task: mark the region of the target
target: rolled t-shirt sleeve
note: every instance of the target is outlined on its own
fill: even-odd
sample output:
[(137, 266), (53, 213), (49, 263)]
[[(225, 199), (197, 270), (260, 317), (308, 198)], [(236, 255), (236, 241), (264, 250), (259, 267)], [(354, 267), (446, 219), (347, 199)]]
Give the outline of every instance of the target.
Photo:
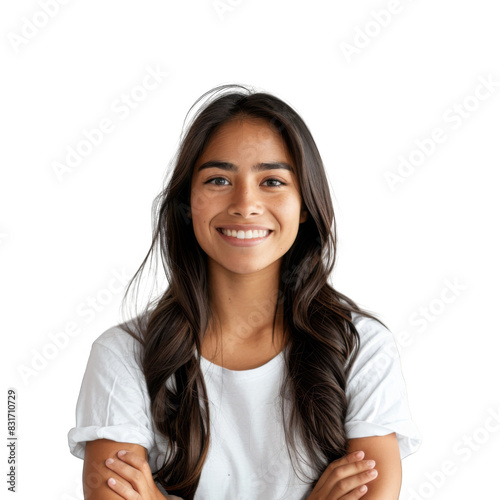
[(360, 338), (360, 349), (347, 380), (346, 393), (348, 404), (345, 426), (347, 439), (372, 436), (381, 436), (395, 432), (399, 445), (401, 460), (415, 451), (420, 447), (422, 438), (411, 416), (407, 398), (406, 386), (402, 373), (400, 359), (395, 339), (392, 333), (375, 320), (364, 317), (355, 322)]
[(154, 444), (154, 435), (151, 418), (149, 397), (142, 372), (135, 359), (132, 350), (134, 338), (126, 339), (127, 332), (115, 329), (109, 330), (95, 341), (92, 345), (76, 406), (76, 425), (68, 432), (68, 442), (71, 454), (83, 460), (86, 442), (104, 438), (119, 442), (135, 443), (144, 446), (149, 452)]

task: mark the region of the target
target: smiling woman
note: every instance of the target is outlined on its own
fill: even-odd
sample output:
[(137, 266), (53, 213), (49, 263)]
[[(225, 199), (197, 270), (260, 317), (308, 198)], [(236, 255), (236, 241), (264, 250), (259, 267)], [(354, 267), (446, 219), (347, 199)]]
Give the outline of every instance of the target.
[(138, 283), (148, 259), (160, 252), (169, 286), (143, 310), (100, 335), (93, 343), (77, 406), (77, 424), (68, 434), (71, 453), (84, 459), (85, 498), (151, 500), (174, 494), (188, 500), (249, 498), (303, 500), (398, 499), (401, 482), (401, 459), (417, 450), (422, 439), (411, 419), (398, 355), (393, 336), (381, 321), (327, 283), (335, 264), (336, 234), (332, 201), (322, 160), (307, 126), (293, 108), (275, 96), (234, 84), (213, 89), (185, 132), (168, 183), (155, 201), (155, 231), (149, 252), (127, 288)]
[[(307, 217), (307, 211), (301, 203), (300, 185), (291, 165), (293, 161), (279, 135), (265, 120), (245, 119), (237, 118), (220, 126), (195, 164), (191, 184), (191, 209), (194, 233), (198, 243), (207, 255), (208, 271), (215, 288), (221, 291), (221, 273), (226, 275), (228, 280), (234, 283), (234, 277), (226, 272), (239, 274), (238, 279), (245, 279), (240, 274), (255, 273), (270, 266), (266, 274), (260, 274), (264, 281), (269, 280), (269, 272), (278, 277), (282, 257), (292, 246), (296, 238), (299, 226)], [(232, 318), (233, 325), (241, 324), (241, 318)], [(267, 232), (260, 236), (258, 230)], [(263, 158), (274, 162), (263, 162)]]

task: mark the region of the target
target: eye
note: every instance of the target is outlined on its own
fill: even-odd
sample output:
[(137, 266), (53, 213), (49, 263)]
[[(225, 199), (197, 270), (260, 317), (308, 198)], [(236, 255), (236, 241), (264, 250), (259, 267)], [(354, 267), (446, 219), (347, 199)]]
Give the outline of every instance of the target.
[(221, 180), (226, 181), (228, 180), (222, 177), (215, 177), (205, 182), (205, 184), (211, 184), (219, 186), (225, 185), (223, 184), (215, 183), (212, 181)]
[(280, 184), (276, 185), (276, 184), (269, 186), (272, 187), (278, 187), (285, 186), (286, 184), (278, 179), (272, 178), (271, 179), (267, 179), (263, 182), (276, 182)]
[[(266, 183), (270, 182), (274, 184), (272, 184), (267, 186), (268, 187), (276, 187), (278, 188), (286, 185), (287, 184), (278, 179), (274, 178), (269, 178), (262, 182)], [(224, 186), (227, 184), (223, 184), (217, 181), (225, 181), (230, 182), (225, 179), (226, 178), (220, 177), (216, 177), (206, 181), (205, 184), (210, 184), (218, 186)], [(216, 181), (218, 182), (213, 182)]]

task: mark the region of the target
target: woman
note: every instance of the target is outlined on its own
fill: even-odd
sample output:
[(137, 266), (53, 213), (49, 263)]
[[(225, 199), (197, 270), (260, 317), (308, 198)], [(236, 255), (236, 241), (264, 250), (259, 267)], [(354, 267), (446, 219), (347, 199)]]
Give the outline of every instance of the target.
[(167, 494), (188, 500), (223, 499), (398, 499), (401, 482), (401, 459), (417, 449), (421, 439), (410, 417), (394, 338), (381, 322), (327, 283), (334, 265), (336, 238), (332, 202), (321, 157), (306, 124), (289, 105), (272, 95), (235, 85), (217, 87), (200, 98), (210, 96), (194, 117), (182, 139), (169, 182), (157, 198), (154, 236), (151, 248), (126, 291), (140, 276), (149, 257), (160, 251), (169, 286), (130, 320), (107, 330), (93, 343), (77, 406), (77, 426), (69, 431), (70, 451), (84, 460), (84, 498), (157, 500)]

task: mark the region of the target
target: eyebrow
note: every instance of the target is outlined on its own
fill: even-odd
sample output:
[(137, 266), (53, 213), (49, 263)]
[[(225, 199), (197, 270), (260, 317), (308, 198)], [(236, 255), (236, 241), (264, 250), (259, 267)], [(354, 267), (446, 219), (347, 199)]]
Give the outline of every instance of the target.
[[(280, 169), (284, 169), (290, 171), (294, 174), (294, 170), (292, 166), (285, 162), (264, 162), (253, 165), (251, 169), (254, 172), (258, 172), (266, 170)], [(208, 168), (219, 168), (223, 170), (230, 171), (238, 172), (238, 168), (235, 164), (228, 162), (212, 160), (204, 163), (198, 167), (197, 171)]]

